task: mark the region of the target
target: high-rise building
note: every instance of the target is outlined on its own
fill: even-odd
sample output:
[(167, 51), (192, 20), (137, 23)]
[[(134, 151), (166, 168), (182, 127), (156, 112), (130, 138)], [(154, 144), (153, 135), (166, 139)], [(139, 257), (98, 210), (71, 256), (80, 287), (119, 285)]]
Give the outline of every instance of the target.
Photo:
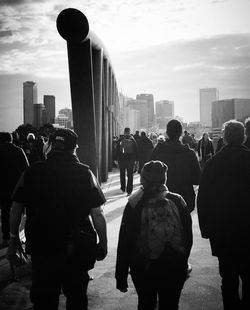
[(213, 130), (220, 130), (223, 124), (231, 119), (236, 119), (239, 121), (243, 121), (248, 117), (250, 116), (250, 99), (227, 99), (223, 100), (219, 100), (212, 103), (212, 124)]
[(166, 129), (166, 125), (168, 122), (170, 120), (174, 118), (174, 103), (173, 101), (165, 100), (160, 100), (162, 101), (158, 101), (155, 103), (156, 111), (156, 122), (158, 126), (159, 129)]
[(153, 94), (138, 94), (137, 96), (136, 94), (136, 99), (138, 102), (142, 102), (147, 108), (147, 121), (146, 119), (147, 124), (146, 128), (152, 128), (155, 124), (155, 114), (154, 103), (154, 99)]
[(55, 122), (55, 96), (51, 95), (44, 95), (43, 100), (44, 105), (46, 110), (46, 123), (54, 124)]
[(34, 120), (34, 107), (33, 105), (38, 103), (38, 100), (37, 87), (36, 83), (31, 81), (27, 81), (23, 83), (23, 112), (24, 124), (33, 124)]
[(38, 128), (42, 126), (46, 123), (46, 110), (44, 105), (38, 103), (33, 105), (33, 123), (32, 123), (34, 127)]
[(200, 121), (203, 126), (208, 127), (212, 127), (212, 102), (217, 101), (219, 98), (219, 94), (218, 89), (214, 88), (202, 88), (204, 89), (200, 89)]

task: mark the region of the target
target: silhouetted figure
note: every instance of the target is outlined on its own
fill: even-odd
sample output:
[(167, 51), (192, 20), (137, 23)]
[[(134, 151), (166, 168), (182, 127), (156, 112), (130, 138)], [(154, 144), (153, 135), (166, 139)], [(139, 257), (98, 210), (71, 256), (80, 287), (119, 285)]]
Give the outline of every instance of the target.
[(28, 159), (30, 164), (31, 164), (38, 161), (44, 160), (43, 150), (40, 143), (38, 141), (33, 133), (29, 133), (27, 136), (26, 142), (23, 147), (26, 155)]
[(245, 132), (246, 138), (244, 144), (249, 150), (250, 148), (250, 117), (246, 119), (245, 122)]
[(0, 198), (1, 216), (1, 220), (3, 239), (3, 246), (7, 246), (10, 238), (10, 227), (9, 218), (11, 203), (11, 196), (14, 189), (18, 180), (23, 172), (28, 166), (28, 161), (23, 150), (19, 147), (12, 143), (12, 135), (8, 132), (0, 132), (0, 175), (1, 183)]
[(208, 133), (203, 133), (203, 135), (201, 139), (198, 142), (197, 150), (200, 161), (201, 167), (203, 167), (206, 161), (211, 158), (214, 154), (214, 150), (212, 142), (209, 137)]
[[(126, 127), (124, 130), (124, 136), (123, 136), (117, 141), (116, 154), (119, 166), (120, 172), (120, 181), (121, 189), (124, 193), (126, 190), (128, 195), (132, 194), (133, 186), (133, 174), (135, 165), (138, 159), (138, 148), (137, 144), (135, 140), (131, 135), (130, 132), (130, 128)], [(126, 180), (126, 173), (127, 175), (127, 183)]]
[(141, 181), (142, 187), (130, 197), (124, 211), (121, 224), (117, 251), (116, 272), (117, 289), (122, 292), (126, 292), (128, 287), (127, 279), (129, 270), (138, 296), (138, 309), (146, 310), (154, 310), (156, 306), (158, 297), (159, 303), (159, 310), (174, 309), (178, 309), (178, 304), (182, 289), (186, 279), (187, 262), (192, 245), (192, 220), (188, 209), (182, 197), (174, 193), (169, 192), (166, 186), (167, 169), (166, 165), (159, 161), (151, 161), (145, 164), (141, 172)]
[[(80, 162), (76, 155), (77, 139), (76, 133), (68, 129), (57, 129), (52, 139), (52, 149), (48, 154), (46, 160), (32, 164), (22, 176), (14, 193), (11, 215), (11, 238), (9, 253), (13, 253), (13, 248), (20, 247), (18, 229), (24, 208), (27, 216), (25, 227), (26, 245), (26, 252), (31, 255), (32, 265), (32, 284), (30, 292), (30, 297), (35, 309), (58, 309), (59, 297), (62, 290), (66, 298), (66, 310), (77, 309), (86, 310), (88, 302), (87, 295), (87, 290), (89, 279), (88, 270), (93, 268), (96, 260), (103, 260), (107, 253), (107, 246), (106, 223), (101, 206), (105, 201), (102, 191), (95, 177), (88, 167)], [(96, 246), (96, 230), (100, 244)]]
[(182, 138), (182, 142), (184, 145), (188, 145), (191, 149), (192, 143), (193, 145), (193, 140), (189, 132), (185, 130), (184, 129), (184, 134)]
[(201, 173), (199, 164), (195, 152), (184, 145), (179, 140), (182, 133), (182, 127), (181, 123), (177, 120), (171, 120), (167, 125), (167, 131), (168, 139), (162, 144), (158, 144), (152, 152), (151, 159), (155, 160), (159, 160), (165, 163), (168, 167), (168, 173), (167, 184), (166, 184), (170, 191), (175, 192), (181, 195), (184, 199), (187, 204), (188, 208), (190, 212), (194, 210), (195, 206), (195, 193), (193, 185), (198, 185)]
[(136, 130), (134, 135), (133, 136), (135, 140), (137, 143), (138, 144), (141, 138), (138, 130)]
[[(244, 138), (244, 125), (240, 122), (233, 120), (224, 123), (224, 139), (227, 145), (223, 148), (205, 164), (199, 188), (197, 200), (197, 206), (199, 222), (202, 238), (209, 238), (213, 257), (217, 255), (219, 263), (219, 272), (222, 279), (222, 284), (221, 286), (224, 309), (250, 309), (250, 297), (249, 293), (250, 283), (250, 227), (249, 223), (250, 213), (249, 203), (250, 199), (249, 183), (250, 177), (250, 152), (246, 147), (242, 145)], [(242, 282), (242, 299), (240, 299), (239, 290), (239, 277)]]
[(217, 142), (215, 153), (218, 153), (225, 145), (224, 140), (223, 142), (223, 137), (220, 137)]
[(145, 132), (143, 130), (141, 133), (141, 138), (139, 142), (138, 143), (138, 157), (139, 165), (138, 172), (140, 173), (142, 168), (146, 162), (148, 162), (150, 159), (151, 153), (154, 147), (152, 141), (147, 137)]

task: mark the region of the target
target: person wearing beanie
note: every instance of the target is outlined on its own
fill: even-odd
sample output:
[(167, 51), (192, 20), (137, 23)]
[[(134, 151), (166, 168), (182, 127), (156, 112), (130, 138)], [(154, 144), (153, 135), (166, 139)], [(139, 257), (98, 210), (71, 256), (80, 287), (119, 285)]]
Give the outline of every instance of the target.
[[(18, 230), (24, 209), (27, 217), (25, 227), (26, 243), (25, 247), (26, 253), (31, 256), (32, 266), (32, 285), (30, 291), (30, 297), (35, 309), (58, 309), (61, 287), (66, 299), (66, 309), (77, 309), (86, 310), (88, 302), (87, 291), (89, 280), (88, 270), (93, 268), (96, 260), (103, 260), (107, 254), (107, 243), (106, 222), (102, 208), (105, 198), (97, 179), (87, 165), (81, 163), (76, 155), (77, 141), (78, 135), (71, 129), (57, 129), (51, 138), (51, 150), (47, 155), (47, 160), (34, 163), (27, 169), (20, 179), (12, 197), (13, 201), (10, 220), (11, 239), (9, 253), (13, 253), (16, 247), (21, 247)], [(100, 243), (96, 244), (96, 232)]]
[[(138, 309), (146, 309), (151, 310), (155, 309), (158, 300), (158, 310), (173, 309), (178, 309), (179, 298), (186, 279), (187, 262), (191, 249), (193, 240), (192, 229), (192, 220), (188, 209), (184, 200), (180, 195), (170, 192), (166, 186), (168, 166), (160, 161), (150, 161), (143, 166), (141, 173), (141, 188), (130, 196), (124, 210), (120, 228), (117, 251), (116, 268), (115, 276), (117, 289), (122, 292), (126, 292), (128, 287), (127, 279), (129, 270), (138, 296)], [(167, 241), (164, 226), (170, 233), (174, 219), (177, 219), (174, 231), (180, 231), (178, 242), (177, 241), (177, 235), (171, 234), (171, 241)], [(161, 219), (161, 226), (159, 230), (153, 223), (156, 213)], [(170, 245), (172, 240), (176, 241), (176, 247)], [(159, 234), (163, 234), (164, 238), (158, 238)], [(154, 226), (155, 231), (151, 230)]]

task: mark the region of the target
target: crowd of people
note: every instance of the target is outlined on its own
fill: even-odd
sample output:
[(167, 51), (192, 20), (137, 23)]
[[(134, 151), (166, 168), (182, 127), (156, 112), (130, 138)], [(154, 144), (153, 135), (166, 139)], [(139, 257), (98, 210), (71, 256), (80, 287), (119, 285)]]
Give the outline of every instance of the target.
[[(191, 214), (197, 204), (197, 210), (201, 236), (210, 240), (212, 255), (218, 257), (219, 271), (222, 281), (221, 289), (224, 309), (248, 309), (250, 305), (249, 289), (250, 281), (250, 226), (248, 222), (250, 215), (248, 181), (250, 177), (250, 119), (245, 120), (245, 124), (235, 120), (227, 121), (222, 128), (222, 139), (214, 152), (214, 146), (208, 134), (204, 133), (199, 141), (182, 128), (182, 123), (173, 119), (167, 123), (166, 134), (156, 135), (137, 131), (133, 136), (128, 126), (124, 130), (124, 134), (113, 140), (113, 164), (120, 169), (120, 189), (129, 196), (123, 213), (118, 240), (115, 274), (117, 289), (125, 293), (128, 287), (127, 279), (130, 274), (138, 296), (138, 310), (153, 310), (158, 302), (159, 310), (178, 309), (179, 300), (183, 287), (192, 267), (188, 262), (193, 242)], [(8, 247), (8, 260), (12, 260), (16, 250), (24, 251), (19, 235), (19, 226), (25, 214), (25, 253), (31, 256), (32, 268), (32, 285), (30, 291), (30, 297), (35, 310), (46, 309), (57, 309), (61, 289), (66, 297), (66, 309), (88, 309), (87, 289), (89, 280), (88, 271), (94, 267), (96, 260), (103, 260), (108, 253), (106, 223), (102, 208), (105, 201), (105, 197), (96, 178), (88, 166), (79, 161), (76, 152), (78, 138), (76, 133), (69, 129), (54, 130), (46, 137), (37, 137), (30, 131), (21, 142), (17, 134), (0, 132), (0, 150), (1, 192), (0, 197), (3, 247)], [(140, 174), (141, 186), (137, 191), (133, 191), (133, 180), (135, 172)], [(239, 294), (239, 278), (242, 283), (242, 293)], [(199, 186), (197, 197), (193, 186)]]

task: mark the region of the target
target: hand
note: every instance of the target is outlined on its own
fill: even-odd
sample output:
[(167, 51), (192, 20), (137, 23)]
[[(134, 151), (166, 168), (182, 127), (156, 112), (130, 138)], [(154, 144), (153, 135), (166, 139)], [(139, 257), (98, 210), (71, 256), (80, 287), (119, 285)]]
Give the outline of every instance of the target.
[(100, 244), (100, 243), (97, 244), (97, 248), (96, 259), (97, 261), (104, 260), (105, 256), (106, 258), (107, 252), (107, 248), (103, 248)]

